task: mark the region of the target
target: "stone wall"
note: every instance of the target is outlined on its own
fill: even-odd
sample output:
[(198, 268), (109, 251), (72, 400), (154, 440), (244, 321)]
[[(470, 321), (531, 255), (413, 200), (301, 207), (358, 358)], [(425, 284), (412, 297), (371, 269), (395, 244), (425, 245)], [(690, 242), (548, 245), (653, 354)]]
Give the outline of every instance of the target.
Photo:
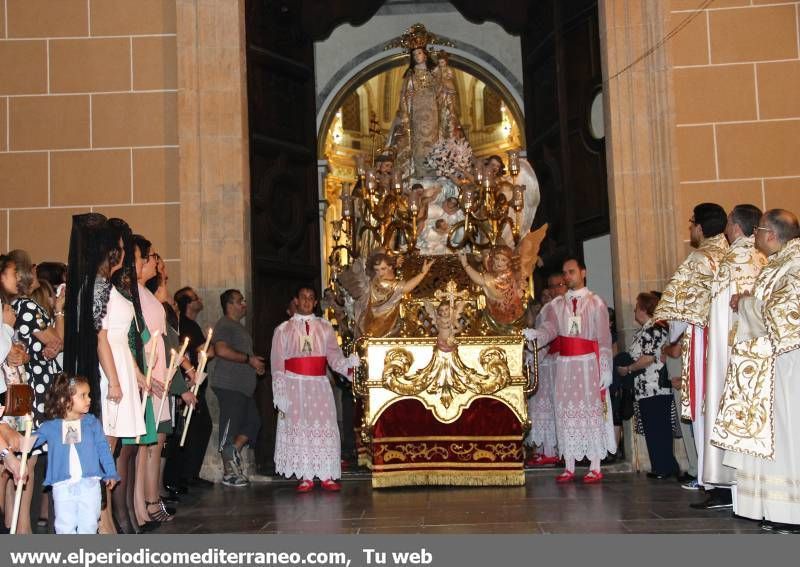
[[(800, 212), (800, 105), (800, 16), (800, 3), (775, 0), (717, 0), (690, 22), (670, 43), (674, 79), (676, 148), (680, 174), (676, 184), (679, 238), (688, 238), (687, 222), (694, 204), (705, 201), (718, 202), (727, 209), (738, 203), (751, 203), (763, 208), (781, 207)], [(699, 0), (671, 0), (669, 26), (674, 27), (703, 3)]]
[(89, 210), (127, 219), (135, 230), (149, 237), (169, 264), (172, 281), (180, 282), (177, 99), (175, 0), (0, 0), (0, 252), (19, 247), (29, 250), (35, 262), (50, 260), (66, 261), (71, 215)]

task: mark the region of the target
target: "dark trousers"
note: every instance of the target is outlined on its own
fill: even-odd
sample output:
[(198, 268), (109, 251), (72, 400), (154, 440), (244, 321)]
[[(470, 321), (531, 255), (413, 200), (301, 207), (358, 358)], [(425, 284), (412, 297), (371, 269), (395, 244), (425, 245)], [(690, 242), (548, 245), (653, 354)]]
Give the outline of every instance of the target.
[(174, 486), (181, 482), (185, 482), (199, 476), (200, 472), (212, 431), (212, 422), (206, 401), (204, 396), (199, 396), (197, 405), (194, 410), (183, 449), (179, 446), (183, 428), (182, 409), (178, 411), (178, 418), (172, 435), (168, 437), (165, 449), (166, 461), (163, 478), (165, 484)]
[(673, 451), (673, 438), (671, 416), (672, 395), (658, 395), (638, 400), (640, 413), (650, 460), (652, 472), (667, 475), (676, 473), (680, 470)]
[(352, 387), (339, 386), (342, 392), (341, 399), (342, 410), (340, 438), (341, 440), (341, 450), (342, 458), (355, 464), (357, 460), (355, 432), (355, 404)]

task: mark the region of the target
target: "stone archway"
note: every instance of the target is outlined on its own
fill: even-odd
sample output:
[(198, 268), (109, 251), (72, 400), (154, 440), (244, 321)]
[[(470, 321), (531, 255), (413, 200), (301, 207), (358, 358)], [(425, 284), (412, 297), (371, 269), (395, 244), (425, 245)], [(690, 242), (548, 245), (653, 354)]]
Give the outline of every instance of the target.
[[(239, 287), (248, 296), (252, 290), (250, 174), (245, 27), (245, 0), (176, 0), (177, 12), (178, 104), (181, 259), (183, 281), (191, 283), (205, 298), (212, 299), (227, 287)], [(638, 291), (661, 287), (675, 265), (679, 252), (676, 236), (679, 221), (675, 216), (674, 102), (672, 98), (672, 72), (667, 52), (660, 50), (642, 60), (628, 72), (607, 83), (604, 93), (612, 246), (615, 277), (614, 288), (624, 330), (633, 328), (630, 304)], [(605, 81), (663, 38), (670, 17), (667, 0), (642, 3), (615, 1), (599, 2), (600, 43)], [(220, 309), (211, 300), (201, 322), (205, 326), (217, 319)], [(316, 127), (322, 125), (318, 102)], [(206, 477), (216, 477), (210, 466)]]
[[(356, 55), (349, 64), (336, 72), (319, 93), (316, 102), (317, 106), (316, 123), (318, 135), (318, 148), (321, 134), (328, 130), (334, 113), (348, 94), (360, 83), (379, 73), (397, 65), (399, 61), (407, 59), (407, 55), (400, 53), (387, 54), (381, 43)], [(486, 51), (463, 42), (458, 42), (455, 47), (446, 48), (451, 54), (451, 64), (477, 77), (500, 93), (509, 104), (511, 113), (519, 125), (524, 123), (524, 108), (522, 84), (506, 66)]]

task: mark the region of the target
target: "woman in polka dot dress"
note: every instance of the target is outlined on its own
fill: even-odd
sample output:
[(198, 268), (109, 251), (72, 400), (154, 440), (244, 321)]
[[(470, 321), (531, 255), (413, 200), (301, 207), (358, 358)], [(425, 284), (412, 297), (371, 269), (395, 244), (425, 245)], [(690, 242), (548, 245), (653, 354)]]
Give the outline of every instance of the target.
[(29, 297), (39, 284), (28, 254), (20, 249), (10, 252), (11, 257), (15, 259), (19, 278), (18, 293), (12, 303), (17, 319), (15, 327), (20, 340), (27, 350), (30, 360), (25, 366), (29, 383), (34, 388), (34, 428), (38, 428), (45, 419), (44, 412), (45, 395), (50, 384), (61, 371), (55, 357), (64, 345), (52, 325), (53, 320), (45, 309)]
[[(60, 373), (61, 369), (55, 359), (63, 344), (51, 324), (52, 320), (47, 311), (29, 297), (38, 285), (34, 267), (27, 252), (15, 249), (8, 254), (16, 265), (18, 282), (17, 293), (11, 303), (16, 315), (15, 331), (30, 360), (24, 365), (27, 382), (34, 390), (34, 428), (38, 428), (46, 418), (44, 412), (45, 395), (50, 385)], [(35, 510), (38, 517), (39, 502), (42, 486), (41, 482), (30, 482), (25, 484), (21, 503), (18, 533), (31, 533), (31, 509)], [(36, 478), (33, 472), (42, 449), (35, 449), (28, 461), (28, 472), (31, 478)], [(13, 503), (13, 492), (7, 494), (6, 505)]]

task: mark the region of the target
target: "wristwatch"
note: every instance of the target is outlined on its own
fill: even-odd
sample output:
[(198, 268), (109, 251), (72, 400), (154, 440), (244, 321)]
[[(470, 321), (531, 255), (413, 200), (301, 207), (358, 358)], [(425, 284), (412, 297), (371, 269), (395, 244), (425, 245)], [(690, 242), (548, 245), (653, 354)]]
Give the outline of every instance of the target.
[(4, 461), (5, 457), (10, 453), (11, 449), (11, 447), (7, 447), (1, 451), (0, 452), (0, 461)]

